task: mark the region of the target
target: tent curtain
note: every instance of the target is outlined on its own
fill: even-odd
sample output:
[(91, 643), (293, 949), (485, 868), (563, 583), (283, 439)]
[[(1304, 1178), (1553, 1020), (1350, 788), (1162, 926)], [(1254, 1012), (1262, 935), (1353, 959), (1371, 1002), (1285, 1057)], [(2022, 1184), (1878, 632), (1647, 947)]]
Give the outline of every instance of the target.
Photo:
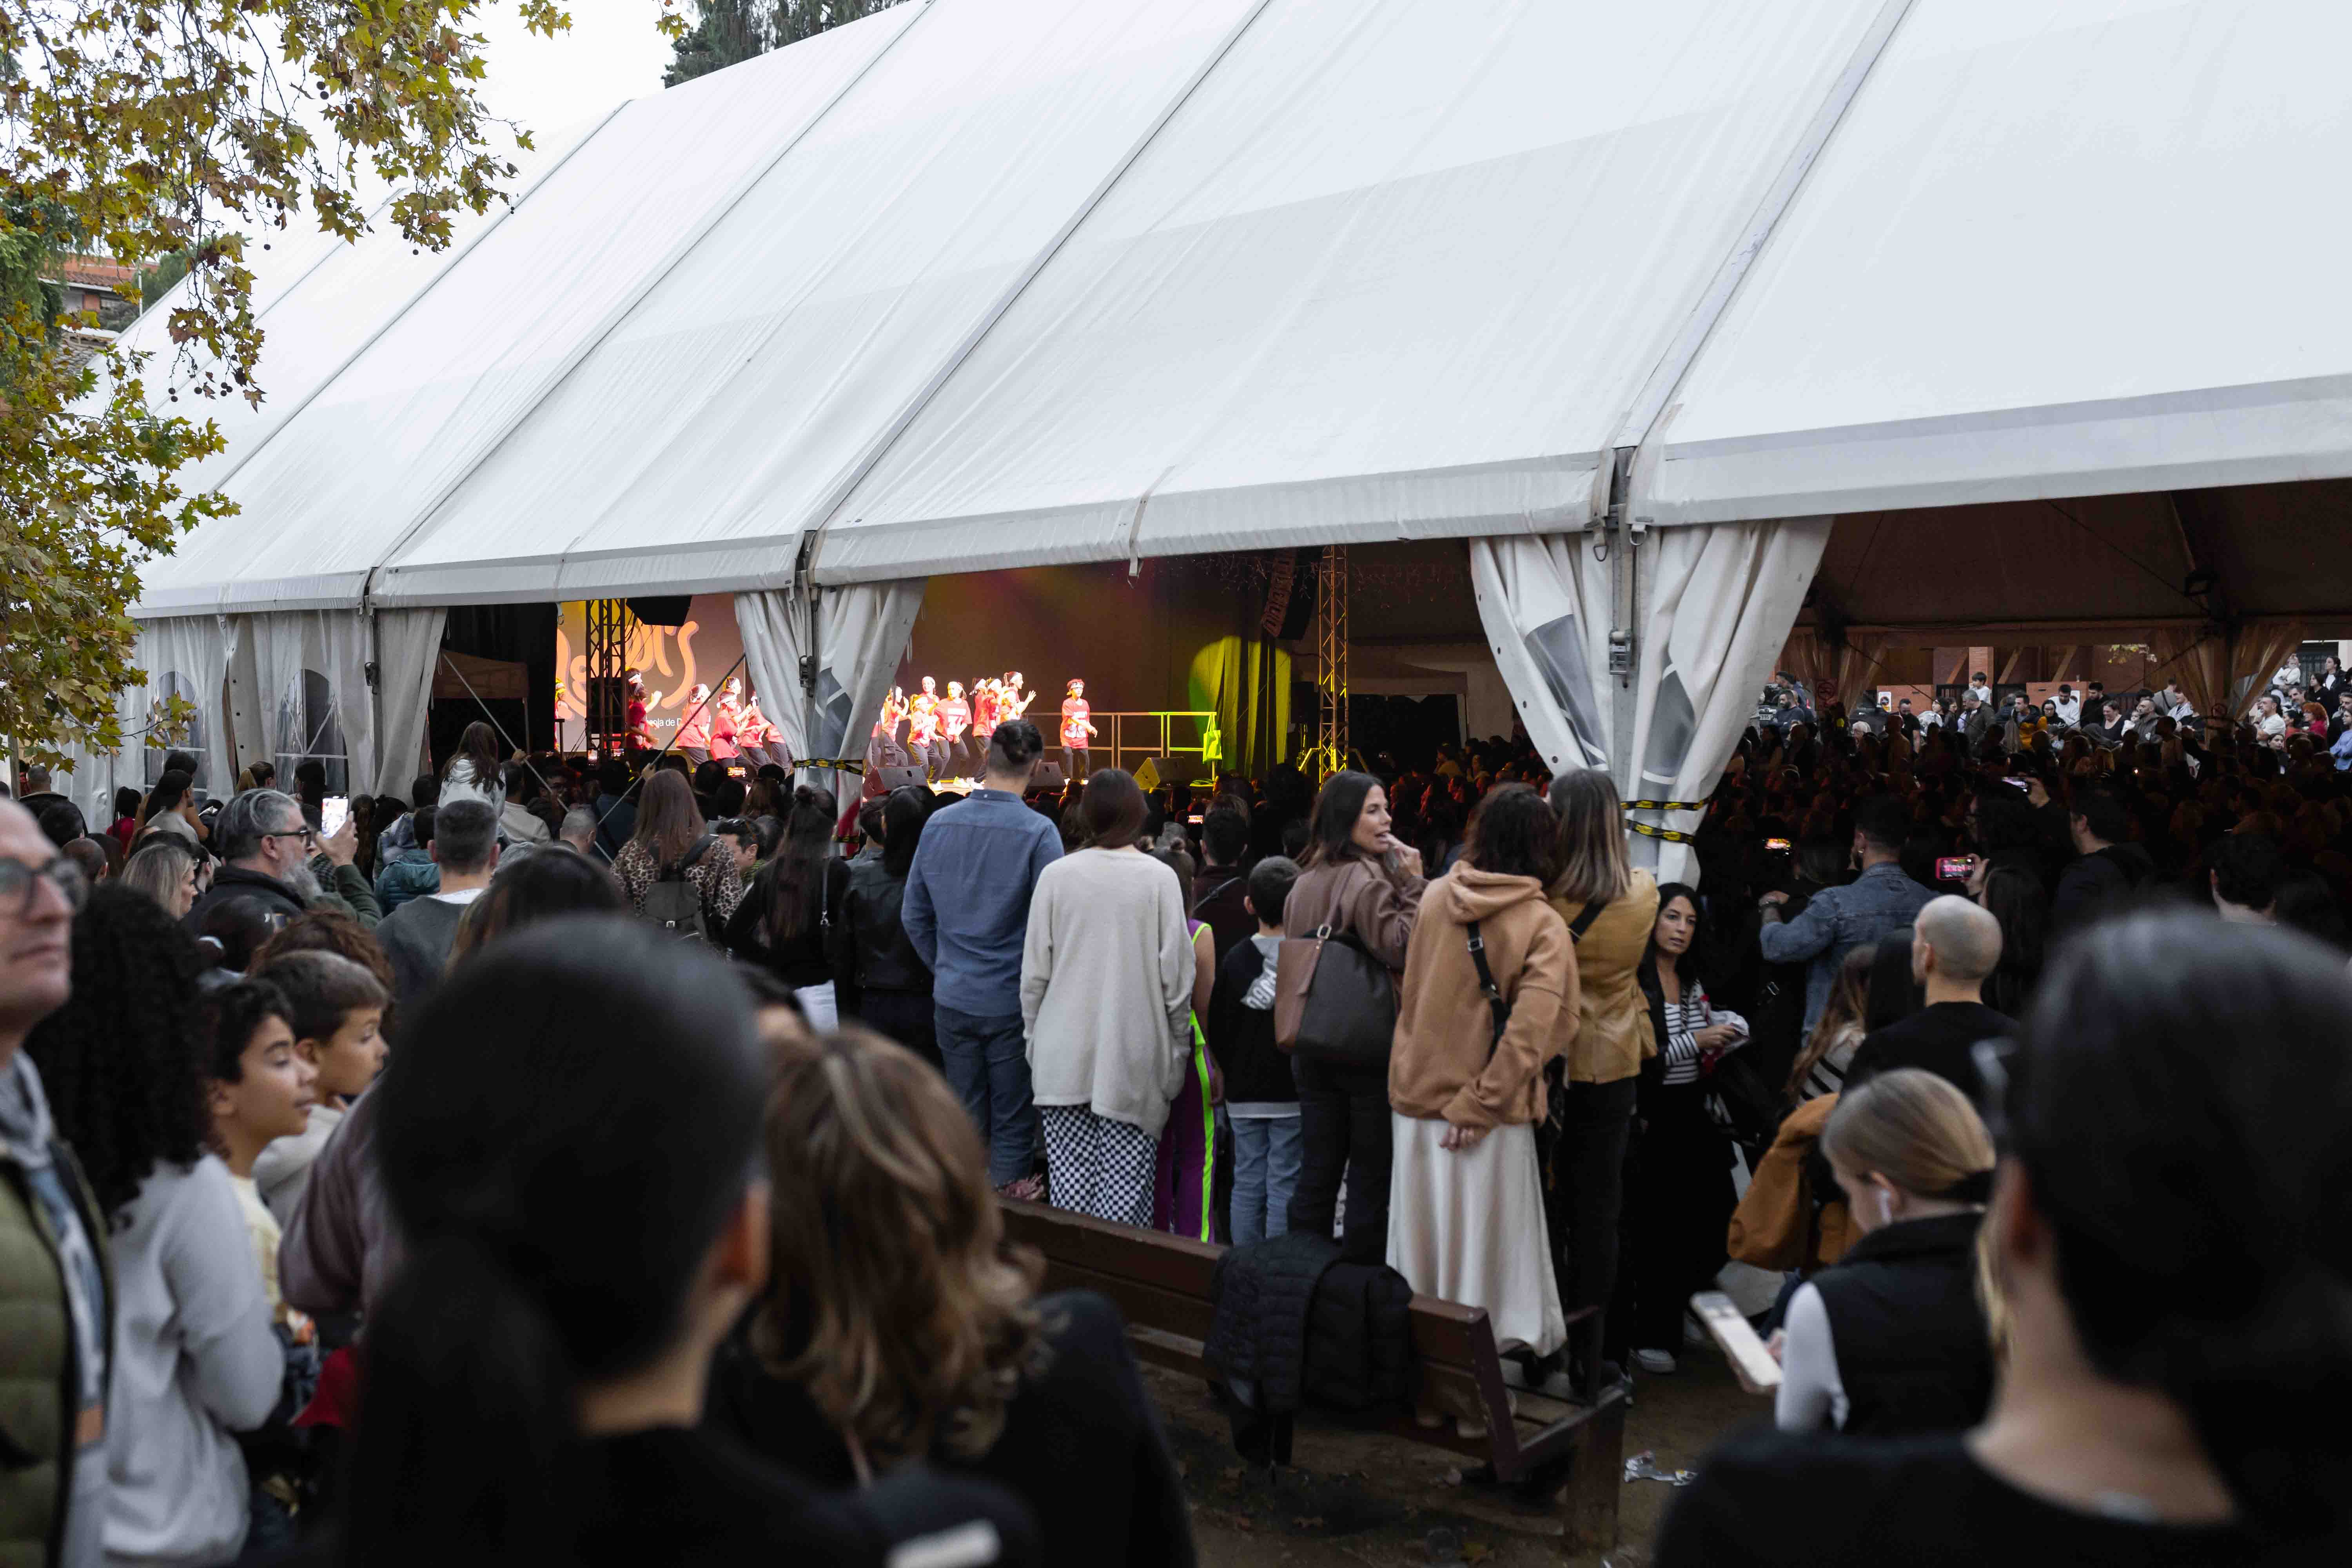
[[(82, 747), (66, 748), (73, 761), (70, 778), (62, 785), (93, 823), (108, 821), (112, 790), (119, 786), (147, 790), (161, 775), (166, 748), (191, 751), (197, 758), (196, 786), (210, 797), (225, 797), (234, 787), (227, 713), (223, 700), (229, 665), (237, 647), (239, 628), (230, 617), (210, 614), (141, 622), (136, 657), (145, 680), (116, 694), (121, 746), (113, 753)], [(161, 738), (164, 704), (174, 696), (194, 707), (194, 717), (177, 737), (151, 745)]]
[(1822, 631), (1815, 627), (1800, 627), (1791, 632), (1784, 646), (1774, 673), (1785, 671), (1801, 681), (1808, 694), (1812, 693), (1822, 678), (1834, 676), (1835, 655)]
[[(811, 623), (805, 602), (787, 589), (739, 594), (734, 602), (753, 689), (766, 697), (763, 707), (798, 758), (824, 760), (844, 757), (852, 733), (859, 737), (856, 753), (862, 755), (864, 729), (877, 711), (907, 647), (928, 580), (913, 578), (824, 588), (817, 598), (816, 689), (795, 701), (778, 701), (772, 693), (802, 693), (798, 674)], [(836, 776), (836, 790), (845, 795), (860, 787), (855, 774)]]
[(1864, 633), (1849, 628), (1843, 633), (1844, 641), (1834, 649), (1834, 660), (1828, 672), (1835, 682), (1834, 700), (1841, 702), (1850, 715), (1859, 707), (1874, 702), (1877, 673), (1889, 639), (1885, 633)]
[(2263, 621), (2201, 628), (2157, 628), (2150, 632), (2150, 646), (2158, 663), (2149, 673), (2151, 681), (2175, 680), (2208, 724), (2228, 723), (2245, 717), (2271, 676), (2304, 640), (2300, 621)]
[(1271, 638), (1262, 635), (1230, 635), (1211, 645), (1194, 663), (1193, 701), (1215, 709), (1221, 752), (1213, 771), (1265, 779), (1274, 767), (1288, 759), (1292, 658)]
[(1591, 538), (1582, 533), (1479, 538), (1469, 542), (1472, 584), (1487, 641), (1529, 738), (1555, 773), (1588, 766), (1609, 766), (1610, 751), (1605, 691), (1593, 674), (1607, 669), (1610, 578), (1608, 564), (1592, 561)]
[(329, 794), (350, 794), (379, 775), (372, 699), (364, 677), (370, 642), (363, 611), (337, 609), (259, 614), (245, 616), (240, 649), (231, 671), (232, 705), (237, 714), (238, 761), (245, 766), (261, 759), (273, 763), (280, 779), (290, 783), (294, 767), (305, 759), (319, 758), (327, 765)]
[[(1595, 560), (1589, 535), (1481, 539), (1470, 544), (1474, 584), (1488, 639), (1530, 736), (1556, 771), (1622, 758), (1616, 772), (1626, 798), (1699, 802), (1711, 794), (1753, 713), (1757, 696), (1782, 653), (1830, 534), (1832, 519), (1807, 518), (1653, 530), (1640, 547), (1636, 569), (1647, 607), (1640, 619), (1635, 702), (1630, 733), (1611, 734), (1606, 689), (1593, 681), (1591, 671), (1606, 668), (1610, 563)], [(1629, 844), (1633, 858), (1666, 880), (1693, 879), (1696, 867), (1687, 847), (1637, 834)], [(1702, 813), (1635, 807), (1629, 821), (1694, 831)]]
[(374, 617), (374, 646), (378, 672), (377, 702), (381, 715), (380, 743), (373, 767), (375, 793), (407, 798), (415, 778), (430, 765), (425, 752), (430, 695), (446, 614), (442, 608), (376, 611)]

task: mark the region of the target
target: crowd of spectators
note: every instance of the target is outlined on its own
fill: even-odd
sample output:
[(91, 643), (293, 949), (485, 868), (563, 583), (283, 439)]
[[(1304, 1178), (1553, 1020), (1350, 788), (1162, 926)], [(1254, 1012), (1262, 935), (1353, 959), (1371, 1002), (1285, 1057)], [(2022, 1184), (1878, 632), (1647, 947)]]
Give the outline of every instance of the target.
[[(1042, 1294), (1039, 1259), (1006, 1237), (1006, 1200), (1249, 1248), (1297, 1237), (1488, 1315), (1513, 1385), (1584, 1400), (1630, 1376), (1672, 1376), (1700, 1334), (1687, 1304), (1735, 1257), (1787, 1277), (1769, 1312), (1779, 1435), (1728, 1446), (1673, 1512), (1661, 1562), (1865, 1561), (1896, 1542), (1954, 1563), (2029, 1538), (2101, 1561), (2210, 1560), (2342, 1540), (2344, 1439), (2297, 1436), (2352, 1384), (2341, 1118), (2350, 1110), (2352, 778), (2328, 727), (2352, 712), (2334, 664), (2233, 725), (2201, 722), (2174, 689), (1996, 707), (1983, 687), (1916, 714), (1769, 693), (1687, 843), (1695, 874), (1661, 884), (1604, 772), (1552, 773), (1523, 735), (1366, 760), (1313, 786), (1296, 770), (1151, 792), (1115, 767), (1056, 792), (1031, 788), (1044, 740), (1025, 720), (999, 725), (968, 795), (898, 788), (851, 815), (782, 773), (502, 756), (487, 725), (401, 799), (330, 800), (315, 763), (199, 805), (184, 753), (95, 833), (36, 769), (0, 819), (0, 1289), (34, 1328), (0, 1347), (0, 1377), (59, 1418), (8, 1434), (0, 1541), (29, 1562), (414, 1562), (433, 1553), (700, 1563), (793, 1547), (812, 1561), (1177, 1563), (1192, 1559), (1181, 1481), (1113, 1309), (1094, 1296)], [(1481, 1415), (1425, 1401), (1415, 1415), (1475, 1440)]]

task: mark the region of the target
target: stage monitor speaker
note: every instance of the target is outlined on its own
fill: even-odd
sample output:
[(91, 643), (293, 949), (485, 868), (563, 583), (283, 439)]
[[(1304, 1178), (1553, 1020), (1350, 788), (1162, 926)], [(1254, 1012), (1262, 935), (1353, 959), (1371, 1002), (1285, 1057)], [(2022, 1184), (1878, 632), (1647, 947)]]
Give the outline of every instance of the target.
[(1143, 758), (1130, 772), (1145, 793), (1157, 789), (1172, 787), (1181, 778), (1181, 771), (1173, 760), (1163, 756)]
[(1033, 776), (1030, 787), (1031, 791), (1057, 791), (1066, 786), (1066, 777), (1061, 763), (1055, 761), (1046, 760), (1039, 763)]
[(626, 602), (630, 612), (643, 625), (670, 627), (681, 626), (688, 617), (690, 595), (628, 598)]
[(1316, 569), (1321, 550), (1309, 548), (1297, 551), (1293, 589), (1285, 609), (1285, 616), (1277, 635), (1280, 640), (1294, 641), (1308, 637), (1316, 615), (1318, 594)]
[(909, 766), (885, 766), (879, 769), (878, 776), (886, 792), (893, 792), (900, 788), (923, 784), (928, 781), (923, 768)]

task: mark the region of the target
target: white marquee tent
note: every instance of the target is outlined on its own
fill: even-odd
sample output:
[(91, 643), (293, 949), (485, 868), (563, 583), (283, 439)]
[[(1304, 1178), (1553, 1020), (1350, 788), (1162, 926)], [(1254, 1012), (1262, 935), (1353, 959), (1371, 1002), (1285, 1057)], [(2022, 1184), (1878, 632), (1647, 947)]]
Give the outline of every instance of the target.
[[(2318, 195), (2352, 147), (2352, 104), (2332, 79), (2352, 18), (2329, 0), (917, 0), (549, 138), (499, 208), (427, 257), (391, 242), (281, 244), (260, 270), (266, 404), (224, 420), (232, 449), (195, 477), (241, 503), (144, 574), (150, 690), (232, 688), (237, 732), (320, 729), (305, 672), (321, 673), (362, 784), (413, 770), (444, 606), (657, 592), (735, 591), (755, 685), (782, 691), (813, 652), (821, 685), (802, 713), (772, 702), (802, 754), (827, 755), (894, 667), (928, 574), (1247, 548), (1451, 536), (1467, 541), (1488, 640), (1531, 732), (1556, 761), (1609, 761), (1632, 795), (1693, 801), (1711, 787), (1842, 515), (1956, 507), (2352, 476), (2352, 321), (2326, 287), (2352, 219)], [(2275, 507), (2205, 510), (2209, 526), (2275, 524)], [(1952, 539), (1919, 532), (1923, 569)], [(79, 790), (113, 782), (92, 758)]]

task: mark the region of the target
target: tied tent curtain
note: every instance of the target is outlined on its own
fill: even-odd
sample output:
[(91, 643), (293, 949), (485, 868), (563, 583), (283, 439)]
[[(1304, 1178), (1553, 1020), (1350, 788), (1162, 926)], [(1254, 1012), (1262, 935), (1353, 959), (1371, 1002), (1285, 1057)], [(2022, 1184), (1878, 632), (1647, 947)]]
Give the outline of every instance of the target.
[[(766, 590), (736, 595), (735, 603), (751, 688), (762, 696), (762, 708), (783, 735), (795, 758), (823, 762), (864, 754), (866, 736), (908, 643), (927, 584), (925, 577), (830, 586), (819, 591), (814, 618), (818, 647), (807, 647), (812, 619), (807, 601), (789, 590)], [(804, 693), (799, 677), (802, 658), (815, 653), (815, 690)], [(837, 774), (835, 790), (845, 800), (860, 787), (856, 774)], [(776, 702), (770, 693), (793, 693), (793, 700)]]
[(415, 777), (431, 769), (425, 745), (432, 686), (446, 620), (444, 608), (378, 610), (373, 616), (373, 648), (378, 668), (376, 700), (381, 717), (374, 770), (374, 792), (408, 799)]
[(1885, 633), (1861, 634), (1847, 629), (1843, 643), (1835, 649), (1834, 661), (1829, 672), (1836, 684), (1836, 699), (1850, 716), (1861, 708), (1874, 704), (1878, 669), (1888, 640)]
[(1801, 682), (1809, 698), (1814, 693), (1822, 679), (1834, 676), (1834, 654), (1818, 627), (1801, 627), (1792, 631), (1784, 646), (1774, 673), (1785, 671)]
[[(1715, 787), (1783, 649), (1828, 540), (1832, 519), (1809, 518), (1653, 529), (1638, 548), (1636, 582), (1642, 585), (1633, 719), (1626, 734), (1611, 734), (1614, 691), (1606, 676), (1610, 563), (1595, 558), (1593, 535), (1516, 536), (1472, 541), (1470, 560), (1483, 625), (1527, 730), (1556, 772), (1576, 766), (1608, 766), (1613, 754), (1620, 792), (1626, 798), (1702, 802)], [(1696, 868), (1686, 846), (1636, 833), (1628, 847), (1635, 864), (1654, 868), (1662, 879), (1691, 879)], [(1628, 821), (1690, 833), (1702, 818), (1698, 811), (1630, 808)]]
[(2302, 623), (2266, 621), (2198, 628), (2157, 628), (2150, 633), (2150, 646), (2158, 663), (2150, 674), (2151, 682), (2176, 681), (2195, 710), (2210, 725), (2232, 723), (2247, 715), (2270, 677), (2304, 639)]

